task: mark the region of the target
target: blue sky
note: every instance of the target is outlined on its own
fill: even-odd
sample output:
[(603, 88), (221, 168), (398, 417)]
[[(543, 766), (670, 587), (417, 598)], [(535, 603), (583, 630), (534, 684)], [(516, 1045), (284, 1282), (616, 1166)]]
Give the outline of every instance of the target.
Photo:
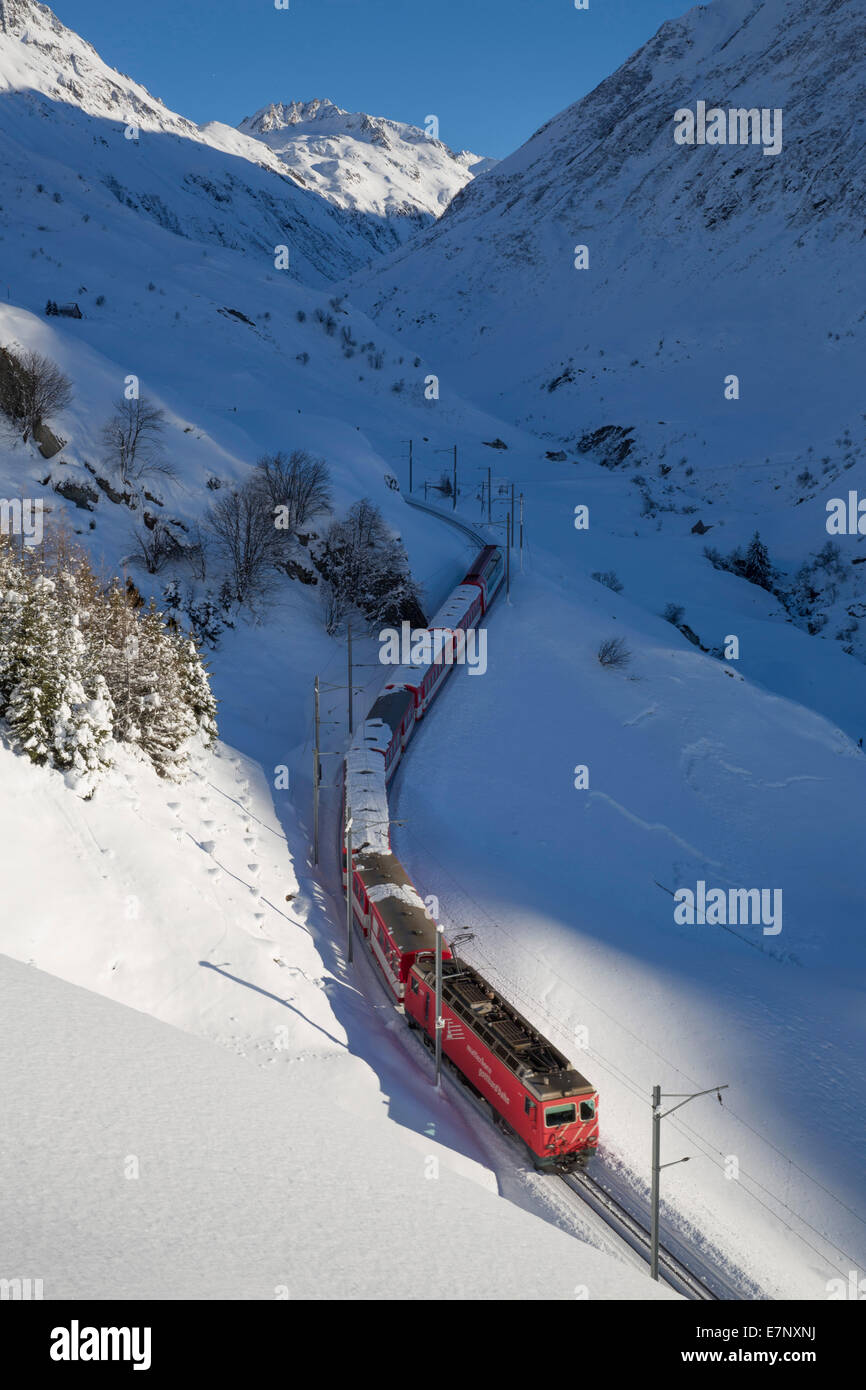
[(271, 101), (328, 97), (340, 106), (422, 125), (428, 113), (439, 116), (441, 138), (450, 146), (501, 157), (511, 152), (545, 121), (589, 91), (657, 30), (662, 22), (691, 8), (691, 0), (589, 0), (589, 11), (575, 11), (573, 0), (290, 0), (289, 10), (276, 11), (273, 0), (52, 0), (57, 17), (93, 44), (107, 62), (141, 81), (172, 108), (198, 122), (217, 118), (233, 125)]

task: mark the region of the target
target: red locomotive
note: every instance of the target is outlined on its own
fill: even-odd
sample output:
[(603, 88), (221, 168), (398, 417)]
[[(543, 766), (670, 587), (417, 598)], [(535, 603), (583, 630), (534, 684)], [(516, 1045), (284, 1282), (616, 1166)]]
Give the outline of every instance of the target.
[[(463, 635), (487, 612), (504, 579), (504, 557), (499, 547), (487, 546), (479, 553), (472, 568), (429, 624), (431, 659), (397, 669), (356, 734), (344, 763), (344, 814), (350, 815), (353, 841), (350, 891), (345, 851), (342, 858), (343, 889), (352, 894), (353, 918), (409, 1026), (420, 1028), (427, 1042), (435, 1036), (435, 974), (436, 924), (391, 847), (387, 788), (413, 732), (450, 673)], [(538, 1169), (565, 1168), (595, 1149), (598, 1142), (597, 1093), (587, 1080), (470, 966), (455, 957), (443, 942), (442, 1053), (473, 1092), (489, 1104), (501, 1122), (527, 1146)]]
[[(554, 1169), (581, 1152), (596, 1148), (598, 1141), (598, 1096), (592, 1085), (471, 967), (457, 957), (442, 961), (442, 1051), (475, 1093), (484, 1099), (531, 1151), (537, 1168)], [(426, 954), (411, 966), (404, 1002), (408, 1025), (422, 1028), (430, 1039), (435, 1038), (435, 960)]]

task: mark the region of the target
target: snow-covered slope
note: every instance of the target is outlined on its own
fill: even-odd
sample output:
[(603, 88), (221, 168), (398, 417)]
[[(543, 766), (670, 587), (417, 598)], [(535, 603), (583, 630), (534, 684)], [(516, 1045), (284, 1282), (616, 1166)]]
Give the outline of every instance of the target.
[[(578, 425), (672, 423), (736, 457), (784, 447), (796, 451), (859, 416), (863, 326), (862, 305), (851, 291), (862, 275), (862, 212), (866, 169), (862, 57), (866, 34), (864, 6), (832, 0), (715, 0), (669, 22), (596, 90), (549, 121), (520, 149), (456, 198), (440, 221), (413, 245), (376, 266), (352, 294), (413, 343), (436, 349), (443, 373), (508, 412), (570, 436)], [(782, 109), (782, 149), (774, 156), (755, 144), (675, 144), (675, 112), (701, 100), (709, 107)], [(730, 372), (740, 375), (741, 397), (736, 404), (723, 400), (724, 377)], [(589, 269), (575, 269), (575, 247), (588, 247)]]
[[(866, 203), (866, 98), (862, 62), (866, 38), (865, 7), (836, 0), (714, 0), (667, 24), (596, 90), (552, 119), (513, 155), (455, 199), (436, 226), (350, 283), (351, 298), (428, 357), (447, 391), (453, 386), (565, 447), (563, 477), (596, 460), (642, 488), (647, 499), (639, 526), (687, 537), (696, 523), (715, 528), (707, 541), (727, 553), (759, 530), (789, 590), (801, 565), (810, 566), (811, 613), (793, 615), (865, 659), (866, 641), (856, 628), (866, 614), (863, 534), (842, 536), (832, 575), (813, 566), (827, 539), (827, 503), (866, 487), (861, 365), (866, 351), (866, 316), (855, 288), (863, 281), (863, 210)], [(677, 144), (674, 116), (705, 108), (767, 110), (782, 148), (769, 155), (761, 144)]]
[(305, 102), (273, 103), (240, 123), (240, 131), (259, 140), (283, 162), (292, 176), (336, 205), (383, 219), (383, 243), (402, 241), (440, 215), (457, 193), (479, 174), (493, 167), (497, 161), (464, 151), (455, 153), (439, 140), (418, 127), (362, 113), (348, 113), (325, 98)]
[(167, 108), (138, 83), (108, 67), (90, 45), (60, 23), (49, 9), (33, 0), (5, 0), (0, 34), (0, 132), (3, 138), (7, 207), (21, 190), (39, 184), (64, 197), (66, 222), (117, 204), (135, 214), (129, 229), (148, 221), (181, 237), (245, 252), (257, 260), (273, 260), (278, 244), (290, 246), (290, 275), (308, 283), (325, 284), (365, 263), (380, 247), (378, 221), (344, 211), (300, 185), (281, 160), (262, 142), (220, 123), (198, 126)]
[[(491, 1194), (446, 1164), (436, 1169), (438, 1143), (408, 1130), (406, 1143), (387, 1116), (370, 1070), (341, 1039), (318, 1056), (280, 1053), (279, 1032), (267, 1042), (273, 1064), (269, 1072), (79, 988), (0, 956), (0, 1037), (4, 1060), (0, 1085), (4, 1122), (0, 1184), (4, 1278), (40, 1279), (44, 1299), (469, 1299), (674, 1298), (646, 1277)], [(274, 1016), (292, 1020), (290, 993)]]

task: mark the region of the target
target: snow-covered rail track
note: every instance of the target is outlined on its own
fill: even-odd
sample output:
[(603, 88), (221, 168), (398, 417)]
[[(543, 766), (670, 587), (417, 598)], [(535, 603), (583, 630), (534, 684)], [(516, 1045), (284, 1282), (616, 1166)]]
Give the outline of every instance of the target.
[(427, 512), (442, 521), (458, 529), (482, 547), (491, 544), (490, 538), (470, 523), (440, 508), (404, 493), (402, 498), (408, 505)]
[[(685, 1243), (669, 1233), (665, 1238), (666, 1244), (659, 1247), (659, 1273), (662, 1280), (682, 1295), (695, 1301), (740, 1300), (744, 1295), (715, 1265)], [(562, 1182), (594, 1211), (637, 1253), (650, 1264), (650, 1232), (642, 1220), (595, 1178), (583, 1170), (562, 1176)]]

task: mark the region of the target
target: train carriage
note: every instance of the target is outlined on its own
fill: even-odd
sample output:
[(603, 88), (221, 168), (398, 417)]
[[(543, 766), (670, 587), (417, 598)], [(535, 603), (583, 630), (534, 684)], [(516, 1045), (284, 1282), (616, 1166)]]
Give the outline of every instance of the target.
[(480, 552), (472, 568), (463, 580), (464, 585), (475, 585), (482, 591), (482, 612), (486, 613), (505, 577), (505, 558), (501, 548), (494, 546), (487, 546)]
[[(445, 1024), (442, 1039), (443, 1054), (455, 1065), (476, 1093), (482, 1097), (529, 1148), (536, 1167), (548, 1170), (573, 1166), (580, 1156), (593, 1152), (598, 1143), (598, 1098), (595, 1088), (501, 996), (479, 974), (459, 958), (443, 962), (442, 1016)], [(409, 972), (404, 1001), (408, 1021), (424, 1030), (430, 1039), (435, 1038), (435, 957), (427, 956), (416, 961)]]
[[(409, 972), (419, 953), (435, 951), (436, 925), (402, 865), (393, 853), (366, 853), (355, 862), (353, 877), (353, 910), (355, 918), (395, 1000), (402, 1002)], [(343, 869), (344, 889), (346, 885), (346, 867), (344, 858)], [(450, 960), (450, 952), (446, 946), (443, 954)]]
[[(483, 612), (483, 592), (477, 584), (464, 583), (453, 590), (417, 640), (420, 657), (419, 661), (397, 668), (384, 689), (388, 691), (402, 688), (411, 691), (415, 706), (415, 719), (420, 719), (429, 707), (461, 654), (462, 637), (458, 635), (472, 629)], [(420, 654), (426, 644), (429, 661)]]
[[(389, 686), (375, 701), (353, 746), (357, 746), (359, 739), (384, 751), (386, 779), (390, 779), (411, 736), (416, 718), (415, 703), (411, 692), (401, 687), (393, 689)], [(377, 726), (391, 733), (383, 739), (377, 730)]]

